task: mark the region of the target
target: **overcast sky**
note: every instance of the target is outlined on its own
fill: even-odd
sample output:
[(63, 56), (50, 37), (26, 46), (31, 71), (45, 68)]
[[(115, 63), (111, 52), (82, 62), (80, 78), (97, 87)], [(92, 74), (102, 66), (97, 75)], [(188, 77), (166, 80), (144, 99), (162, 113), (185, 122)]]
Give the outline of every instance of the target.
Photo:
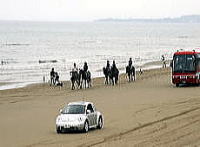
[(0, 20), (27, 20), (46, 21), (44, 20), (51, 21), (91, 21), (96, 19), (107, 18), (152, 18), (171, 17), (175, 17), (183, 15), (200, 14), (200, 0), (0, 0)]

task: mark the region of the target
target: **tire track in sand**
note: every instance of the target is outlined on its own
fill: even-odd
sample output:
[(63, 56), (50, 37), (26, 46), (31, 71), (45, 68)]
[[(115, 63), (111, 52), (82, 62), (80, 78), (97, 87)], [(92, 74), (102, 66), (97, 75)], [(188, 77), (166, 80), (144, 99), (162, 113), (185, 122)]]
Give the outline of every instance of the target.
[(78, 146), (86, 146), (90, 147), (104, 143), (114, 139), (118, 137), (120, 137), (135, 131), (139, 130), (143, 128), (148, 127), (161, 122), (173, 119), (187, 114), (195, 111), (200, 109), (200, 107), (195, 107), (195, 108), (184, 111), (174, 115), (163, 118), (152, 122), (146, 123), (137, 127), (134, 128), (118, 134), (116, 134), (106, 137), (100, 141), (90, 144), (82, 144)]

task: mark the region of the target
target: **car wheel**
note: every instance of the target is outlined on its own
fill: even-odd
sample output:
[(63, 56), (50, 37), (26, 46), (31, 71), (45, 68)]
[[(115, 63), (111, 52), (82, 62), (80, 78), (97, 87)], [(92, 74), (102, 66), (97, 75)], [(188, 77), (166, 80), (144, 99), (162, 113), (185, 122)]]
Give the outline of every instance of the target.
[(59, 135), (61, 132), (61, 131), (59, 127), (57, 129), (56, 127), (56, 131)]
[(103, 120), (101, 116), (98, 121), (98, 126), (97, 127), (98, 129), (102, 129), (103, 127)]
[(176, 87), (179, 87), (179, 84), (177, 82)]
[(89, 130), (89, 126), (88, 121), (85, 121), (84, 128), (83, 130), (86, 134)]

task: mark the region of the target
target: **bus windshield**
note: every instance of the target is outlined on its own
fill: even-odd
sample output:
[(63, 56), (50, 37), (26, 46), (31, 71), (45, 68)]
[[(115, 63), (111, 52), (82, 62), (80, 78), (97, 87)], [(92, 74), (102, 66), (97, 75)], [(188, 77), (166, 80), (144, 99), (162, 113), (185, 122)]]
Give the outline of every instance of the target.
[(175, 55), (173, 60), (174, 62), (173, 71), (176, 72), (184, 73), (185, 72), (195, 72), (195, 56), (193, 55), (189, 55), (185, 54), (187, 55)]

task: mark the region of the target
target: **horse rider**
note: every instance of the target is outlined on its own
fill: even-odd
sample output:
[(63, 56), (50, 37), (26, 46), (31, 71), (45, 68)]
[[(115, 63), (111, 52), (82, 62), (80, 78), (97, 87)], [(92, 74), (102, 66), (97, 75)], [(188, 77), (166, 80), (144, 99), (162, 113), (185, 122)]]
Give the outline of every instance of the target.
[(83, 68), (84, 72), (87, 72), (88, 71), (88, 67), (87, 62), (84, 62), (84, 64)]
[(128, 62), (129, 67), (132, 67), (132, 58), (130, 58)]
[(55, 72), (53, 67), (50, 73), (50, 76), (51, 86), (52, 84), (55, 85)]
[(110, 70), (110, 64), (108, 59), (107, 62), (106, 69), (109, 70)]
[(112, 70), (116, 70), (117, 68), (115, 62), (115, 60), (113, 60), (113, 63), (111, 68)]
[(72, 68), (72, 72), (76, 73), (77, 72), (78, 74), (78, 69), (76, 65), (76, 63), (74, 63), (74, 67)]

